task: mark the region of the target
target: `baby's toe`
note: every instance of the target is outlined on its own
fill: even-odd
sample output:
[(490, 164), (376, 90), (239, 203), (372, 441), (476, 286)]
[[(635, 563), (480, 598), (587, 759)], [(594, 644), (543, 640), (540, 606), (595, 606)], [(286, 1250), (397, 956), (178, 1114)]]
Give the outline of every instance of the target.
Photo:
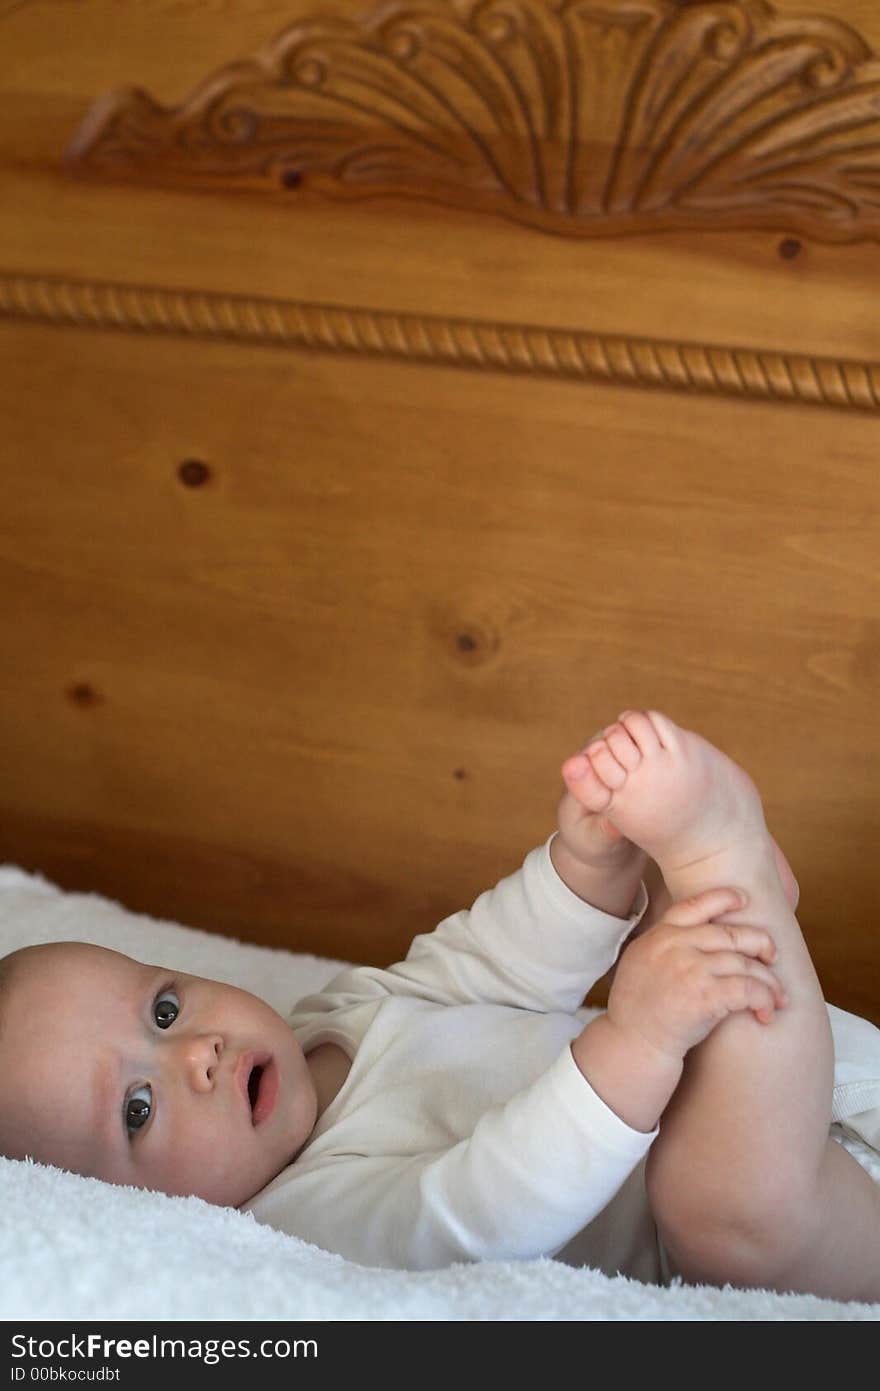
[(618, 763), (628, 772), (634, 771), (641, 761), (641, 753), (632, 736), (624, 726), (618, 723), (609, 727), (605, 732), (605, 740)]
[(609, 789), (614, 790), (623, 786), (627, 777), (627, 770), (615, 757), (607, 741), (603, 738), (595, 743), (589, 745), (585, 752), (595, 773), (603, 784)]
[(651, 710), (646, 713), (663, 747), (668, 750), (676, 750), (679, 746), (679, 737), (683, 731), (667, 716), (657, 711)]
[(626, 711), (619, 718), (619, 722), (627, 731), (643, 757), (650, 757), (657, 754), (663, 747), (659, 733), (648, 713), (643, 711)]
[(605, 811), (611, 802), (612, 794), (608, 787), (597, 775), (589, 758), (581, 753), (563, 763), (562, 773), (567, 789), (580, 805), (590, 812), (596, 813)]

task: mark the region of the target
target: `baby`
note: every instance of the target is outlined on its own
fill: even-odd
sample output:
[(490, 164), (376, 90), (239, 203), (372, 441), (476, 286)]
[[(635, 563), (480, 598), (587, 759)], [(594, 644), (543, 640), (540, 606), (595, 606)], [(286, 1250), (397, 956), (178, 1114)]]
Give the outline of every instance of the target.
[[(880, 1031), (826, 1005), (794, 914), (798, 886), (765, 826), (760, 799), (748, 776), (709, 743), (656, 712), (627, 712), (564, 764), (557, 833), (519, 871), (413, 944), (405, 960), (389, 968), (349, 967), (285, 1019), (248, 992), (76, 942), (26, 947), (0, 962), (0, 1150), (107, 1180), (244, 1208), (269, 1224), (367, 1265), (425, 1269), (465, 1260), (550, 1256), (648, 1280), (686, 1279), (808, 1292), (843, 1299), (880, 1300), (880, 1188), (829, 1132), (833, 1119), (859, 1132), (859, 1116), (880, 1105)], [(657, 862), (671, 899), (645, 928), (647, 857)], [(606, 1012), (581, 1010), (584, 994), (617, 960)], [(859, 1056), (860, 1073), (835, 1086), (835, 1045)]]

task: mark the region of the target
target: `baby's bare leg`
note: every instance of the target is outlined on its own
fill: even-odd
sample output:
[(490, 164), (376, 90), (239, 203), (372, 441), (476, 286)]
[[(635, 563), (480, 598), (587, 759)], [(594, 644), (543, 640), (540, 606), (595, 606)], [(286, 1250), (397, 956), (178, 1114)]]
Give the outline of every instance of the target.
[(721, 884), (741, 888), (750, 896), (747, 909), (729, 917), (767, 928), (778, 946), (774, 969), (790, 999), (767, 1027), (748, 1015), (731, 1016), (688, 1056), (682, 1081), (664, 1116), (648, 1164), (648, 1186), (656, 1220), (674, 1264), (685, 1278), (808, 1291), (843, 1298), (880, 1299), (880, 1190), (849, 1155), (829, 1139), (833, 1054), (829, 1022), (819, 983), (784, 888), (758, 795), (748, 776), (710, 744), (659, 715), (628, 712), (582, 757), (566, 764), (566, 781), (591, 809), (602, 812), (658, 862), (673, 898), (680, 899)]
[[(633, 933), (633, 937), (639, 935), (655, 923), (661, 921), (666, 911), (674, 901), (656, 863), (649, 859), (644, 867), (642, 876), (649, 898), (649, 906), (637, 930)], [(777, 843), (773, 841), (775, 860), (786, 898), (792, 911), (796, 911), (800, 892), (799, 885), (787, 860)]]

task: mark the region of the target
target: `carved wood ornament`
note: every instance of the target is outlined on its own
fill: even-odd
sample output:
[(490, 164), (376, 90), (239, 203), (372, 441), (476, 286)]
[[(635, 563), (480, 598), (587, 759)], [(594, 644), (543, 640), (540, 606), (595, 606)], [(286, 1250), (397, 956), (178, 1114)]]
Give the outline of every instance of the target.
[(680, 228), (779, 228), (828, 242), (880, 239), (880, 61), (851, 26), (817, 15), (780, 15), (764, 0), (393, 0), (364, 17), (310, 19), (289, 26), (256, 57), (230, 64), (205, 80), (180, 106), (165, 108), (140, 89), (126, 89), (97, 101), (66, 153), (72, 170), (149, 180), (294, 189), (304, 186), (334, 196), (406, 195), (503, 215), (546, 231), (586, 236)]
[(54, 324), (215, 339), (470, 369), (761, 401), (880, 413), (880, 363), (698, 342), (678, 343), (664, 340), (425, 314), (413, 314), (251, 296), (0, 272), (0, 317)]

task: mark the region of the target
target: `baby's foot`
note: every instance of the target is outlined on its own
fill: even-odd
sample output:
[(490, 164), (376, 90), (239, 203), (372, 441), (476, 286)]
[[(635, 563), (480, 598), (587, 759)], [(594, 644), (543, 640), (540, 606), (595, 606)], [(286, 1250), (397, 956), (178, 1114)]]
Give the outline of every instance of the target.
[(760, 796), (747, 773), (698, 734), (682, 729), (658, 712), (626, 712), (582, 753), (563, 765), (563, 775), (570, 793), (588, 810), (603, 816), (656, 860), (673, 895), (696, 892), (710, 879), (717, 884), (745, 887), (757, 864), (774, 863), (772, 842), (765, 824)]

